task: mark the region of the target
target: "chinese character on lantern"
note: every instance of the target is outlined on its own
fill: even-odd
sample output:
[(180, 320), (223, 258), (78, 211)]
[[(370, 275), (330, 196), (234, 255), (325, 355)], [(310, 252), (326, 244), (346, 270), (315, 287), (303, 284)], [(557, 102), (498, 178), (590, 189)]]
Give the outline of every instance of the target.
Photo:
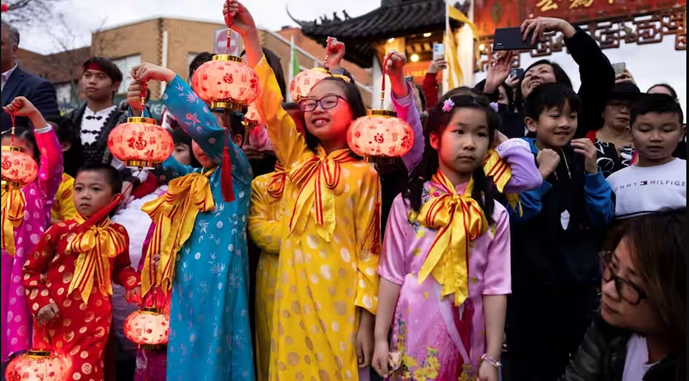
[(163, 128), (157, 125), (154, 119), (142, 117), (133, 117), (128, 119), (127, 123), (119, 125), (110, 132), (107, 143), (110, 153), (115, 157), (125, 163), (125, 165), (131, 168), (145, 169), (151, 169), (169, 157), (174, 149), (174, 142), (169, 132)]
[(161, 313), (159, 309), (151, 307), (146, 307), (142, 310), (133, 312), (127, 318), (124, 324), (124, 332), (127, 338), (138, 345), (162, 345), (168, 343), (169, 329), (169, 317), (165, 314)]

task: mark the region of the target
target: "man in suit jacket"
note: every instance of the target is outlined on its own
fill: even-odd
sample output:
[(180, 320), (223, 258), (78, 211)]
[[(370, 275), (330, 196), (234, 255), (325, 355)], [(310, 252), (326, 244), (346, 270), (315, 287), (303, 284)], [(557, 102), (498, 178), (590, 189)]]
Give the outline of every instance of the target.
[[(0, 69), (2, 73), (1, 101), (3, 107), (12, 102), (15, 97), (23, 96), (33, 103), (46, 120), (56, 120), (60, 116), (55, 89), (49, 82), (35, 75), (27, 73), (17, 66), (15, 59), (20, 38), (19, 31), (3, 20), (1, 32), (1, 58)], [(2, 131), (10, 129), (12, 125), (10, 116), (2, 110), (0, 123)], [(18, 117), (15, 121), (16, 126), (31, 126), (30, 121), (25, 117)]]

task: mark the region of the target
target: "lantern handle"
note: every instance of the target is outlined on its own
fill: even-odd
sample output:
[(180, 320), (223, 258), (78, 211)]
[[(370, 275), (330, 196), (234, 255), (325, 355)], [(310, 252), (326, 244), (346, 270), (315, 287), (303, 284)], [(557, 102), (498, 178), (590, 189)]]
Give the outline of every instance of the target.
[(386, 82), (385, 77), (387, 74), (387, 64), (390, 60), (390, 56), (389, 56), (384, 60), (382, 70), (383, 76), (381, 85), (380, 102), (380, 110), (384, 109), (385, 88), (385, 84)]
[(16, 112), (14, 111), (8, 113), (10, 117), (11, 121), (11, 131), (10, 142), (10, 146), (14, 146), (15, 138), (15, 124)]
[(331, 47), (332, 37), (328, 37), (327, 39), (326, 50), (326, 54), (325, 58), (323, 62), (323, 68), (329, 71), (329, 66), (328, 68), (327, 62), (331, 53)]

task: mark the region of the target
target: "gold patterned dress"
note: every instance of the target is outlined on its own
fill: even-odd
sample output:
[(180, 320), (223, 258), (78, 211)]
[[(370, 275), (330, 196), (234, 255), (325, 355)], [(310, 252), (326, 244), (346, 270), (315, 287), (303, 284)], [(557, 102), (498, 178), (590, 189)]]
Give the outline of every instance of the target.
[(282, 98), (274, 75), (264, 58), (256, 67), (263, 91), (257, 106), (261, 119), (265, 121), (270, 139), (279, 161), (284, 164), (289, 176), (284, 193), (284, 214), (281, 221), (281, 241), (271, 340), (270, 369), (269, 380), (358, 380), (358, 369), (355, 351), (355, 338), (359, 323), (360, 309), (366, 309), (375, 315), (377, 304), (380, 225), (378, 211), (380, 187), (378, 175), (372, 166), (359, 160), (347, 149), (326, 154), (320, 146), (316, 154), (307, 148), (305, 141), (291, 118), (282, 108)]
[(261, 250), (257, 269), (256, 282), (255, 331), (257, 374), (257, 380), (267, 380), (269, 371), (270, 345), (272, 326), (272, 315), (278, 271), (278, 261), (280, 250), (280, 243), (281, 225), (280, 218), (282, 214), (284, 183), (286, 176), (284, 169), (278, 162), (275, 171), (255, 178), (252, 182), (252, 193), (248, 226), (248, 231), (252, 240)]

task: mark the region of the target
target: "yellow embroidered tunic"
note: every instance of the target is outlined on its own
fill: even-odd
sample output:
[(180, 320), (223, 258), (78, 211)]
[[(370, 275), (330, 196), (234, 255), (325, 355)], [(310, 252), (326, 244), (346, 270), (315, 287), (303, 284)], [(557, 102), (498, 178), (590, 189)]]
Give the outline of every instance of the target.
[[(274, 177), (280, 177), (280, 173), (273, 172), (255, 178), (252, 183), (252, 194), (248, 224), (248, 232), (254, 243), (261, 249), (256, 276), (255, 333), (257, 372), (257, 380), (268, 380), (273, 307), (278, 271), (278, 256), (280, 252), (280, 243), (282, 207), (282, 192), (270, 194), (267, 190), (269, 184)], [(283, 171), (281, 177), (285, 177)]]
[(359, 306), (375, 314), (377, 305), (378, 279), (377, 270), (379, 256), (364, 247), (380, 247), (370, 244), (372, 234), (377, 237), (380, 229), (376, 206), (379, 200), (379, 181), (377, 173), (371, 165), (357, 160), (350, 161), (351, 155), (347, 150), (336, 151), (327, 156), (320, 147), (317, 155), (309, 150), (291, 118), (282, 108), (282, 100), (274, 74), (263, 58), (256, 68), (263, 91), (257, 108), (267, 127), (269, 136), (279, 161), (283, 163), (290, 176), (283, 195), (285, 206), (281, 227), (281, 241), (271, 343), (270, 380), (358, 380), (358, 370), (355, 352), (355, 339), (359, 321)]
[(73, 196), (74, 178), (67, 173), (63, 173), (61, 182), (51, 210), (51, 220), (56, 221), (65, 221), (73, 219), (77, 214), (77, 212), (73, 200)]

